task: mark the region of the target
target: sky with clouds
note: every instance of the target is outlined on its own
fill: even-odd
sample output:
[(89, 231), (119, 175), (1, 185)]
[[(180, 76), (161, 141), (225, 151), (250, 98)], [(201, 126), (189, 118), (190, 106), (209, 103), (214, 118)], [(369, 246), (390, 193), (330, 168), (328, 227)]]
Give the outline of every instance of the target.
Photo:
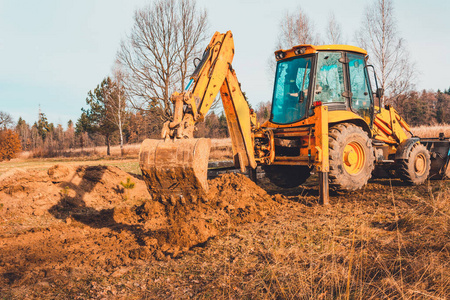
[[(69, 119), (76, 121), (80, 114), (88, 91), (95, 88), (111, 71), (120, 42), (129, 32), (133, 24), (134, 11), (149, 4), (148, 0), (0, 0), (0, 110), (11, 114), (16, 122), (20, 116), (32, 125), (37, 119), (39, 106), (51, 122), (66, 125)], [(209, 32), (233, 30), (236, 52), (233, 65), (243, 89), (254, 107), (261, 101), (270, 101), (273, 89), (268, 64), (276, 47), (278, 29), (284, 13), (300, 7), (309, 17), (318, 33), (324, 38), (328, 18), (332, 12), (342, 29), (346, 43), (355, 45), (354, 34), (361, 24), (365, 8), (373, 1), (361, 0), (320, 1), (278, 0), (197, 0), (198, 6), (207, 9), (209, 16)], [(408, 49), (419, 73), (416, 88), (436, 90), (450, 88), (450, 60), (448, 55), (450, 47), (450, 23), (448, 19), (450, 11), (450, 0), (413, 1), (409, 0), (394, 0), (395, 15), (400, 36), (406, 40)]]

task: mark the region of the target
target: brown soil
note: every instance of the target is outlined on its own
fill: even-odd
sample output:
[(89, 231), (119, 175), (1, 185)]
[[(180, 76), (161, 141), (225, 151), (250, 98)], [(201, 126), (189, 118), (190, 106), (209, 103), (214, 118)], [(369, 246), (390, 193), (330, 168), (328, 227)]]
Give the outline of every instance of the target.
[[(263, 190), (243, 175), (226, 174), (209, 182), (210, 187), (207, 197), (198, 203), (179, 203), (165, 206), (155, 201), (147, 201), (149, 194), (142, 180), (115, 167), (97, 166), (70, 167), (61, 165), (56, 165), (47, 170), (16, 170), (3, 174), (0, 178), (0, 199), (3, 206), (0, 210), (0, 286), (42, 285), (51, 277), (62, 285), (74, 278), (82, 278), (89, 274), (120, 276), (123, 268), (138, 261), (163, 260), (179, 257), (194, 247), (202, 245), (211, 238), (231, 229), (237, 224), (260, 220), (265, 214), (279, 204)], [(134, 188), (125, 188), (133, 184)]]
[(162, 205), (156, 201), (149, 201), (149, 194), (142, 180), (115, 167), (58, 165), (44, 170), (13, 170), (0, 175), (0, 299), (245, 299), (450, 299), (450, 181), (432, 181), (412, 188), (395, 179), (373, 179), (361, 190), (349, 193), (331, 192), (329, 206), (318, 205), (317, 177), (313, 176), (301, 187), (282, 190), (261, 179), (258, 186), (242, 175), (226, 174), (209, 182), (210, 189), (204, 201)]

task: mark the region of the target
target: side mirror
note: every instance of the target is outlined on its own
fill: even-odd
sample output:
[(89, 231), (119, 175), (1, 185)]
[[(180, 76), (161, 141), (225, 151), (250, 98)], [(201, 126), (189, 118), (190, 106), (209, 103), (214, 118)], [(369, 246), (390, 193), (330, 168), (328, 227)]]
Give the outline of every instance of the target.
[(376, 97), (380, 99), (383, 97), (384, 93), (384, 89), (382, 88), (377, 88), (376, 93)]

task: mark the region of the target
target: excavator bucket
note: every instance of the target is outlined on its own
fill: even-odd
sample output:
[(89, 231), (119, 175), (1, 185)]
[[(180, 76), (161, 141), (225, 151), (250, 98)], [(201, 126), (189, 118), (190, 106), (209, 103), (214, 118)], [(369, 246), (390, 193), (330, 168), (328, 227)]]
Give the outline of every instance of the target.
[(185, 204), (188, 201), (195, 203), (200, 199), (204, 199), (208, 189), (207, 178), (208, 161), (211, 144), (210, 139), (202, 138), (197, 139), (174, 139), (166, 140), (145, 139), (141, 146), (139, 157), (142, 174), (150, 194), (152, 198), (166, 205), (168, 204), (175, 205), (179, 203)]
[(421, 139), (421, 143), (425, 145), (430, 152), (431, 156), (431, 165), (429, 178), (432, 179), (450, 178), (450, 138), (444, 137), (442, 133), (439, 138), (429, 138)]

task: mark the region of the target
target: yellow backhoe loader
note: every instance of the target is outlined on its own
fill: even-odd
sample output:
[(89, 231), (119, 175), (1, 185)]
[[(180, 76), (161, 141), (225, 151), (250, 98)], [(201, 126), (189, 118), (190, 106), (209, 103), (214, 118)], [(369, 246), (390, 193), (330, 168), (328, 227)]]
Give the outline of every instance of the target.
[[(190, 79), (185, 91), (171, 95), (174, 106), (173, 120), (164, 124), (161, 140), (144, 140), (140, 152), (140, 167), (152, 198), (167, 204), (197, 202), (207, 191), (207, 170), (210, 147), (209, 139), (193, 137), (196, 123), (203, 120), (220, 90), (221, 97), (231, 139), (235, 166), (255, 177), (258, 164), (264, 169), (266, 175), (274, 184), (285, 188), (298, 186), (307, 180), (313, 168), (319, 175), (320, 201), (328, 204), (329, 185), (342, 190), (358, 190), (367, 183), (376, 167), (415, 185), (424, 183), (430, 176), (441, 177), (449, 174), (450, 140), (442, 135), (438, 138), (424, 140), (413, 136), (407, 123), (391, 106), (381, 107), (382, 89), (378, 88), (373, 67), (367, 64), (367, 51), (357, 47), (344, 45), (328, 45), (324, 46), (300, 45), (288, 50), (281, 50), (274, 52), (277, 63), (270, 120), (260, 125), (253, 111), (249, 108), (231, 64), (234, 56), (234, 45), (231, 31), (224, 34), (215, 33)], [(375, 87), (370, 84), (369, 75), (375, 79)]]

